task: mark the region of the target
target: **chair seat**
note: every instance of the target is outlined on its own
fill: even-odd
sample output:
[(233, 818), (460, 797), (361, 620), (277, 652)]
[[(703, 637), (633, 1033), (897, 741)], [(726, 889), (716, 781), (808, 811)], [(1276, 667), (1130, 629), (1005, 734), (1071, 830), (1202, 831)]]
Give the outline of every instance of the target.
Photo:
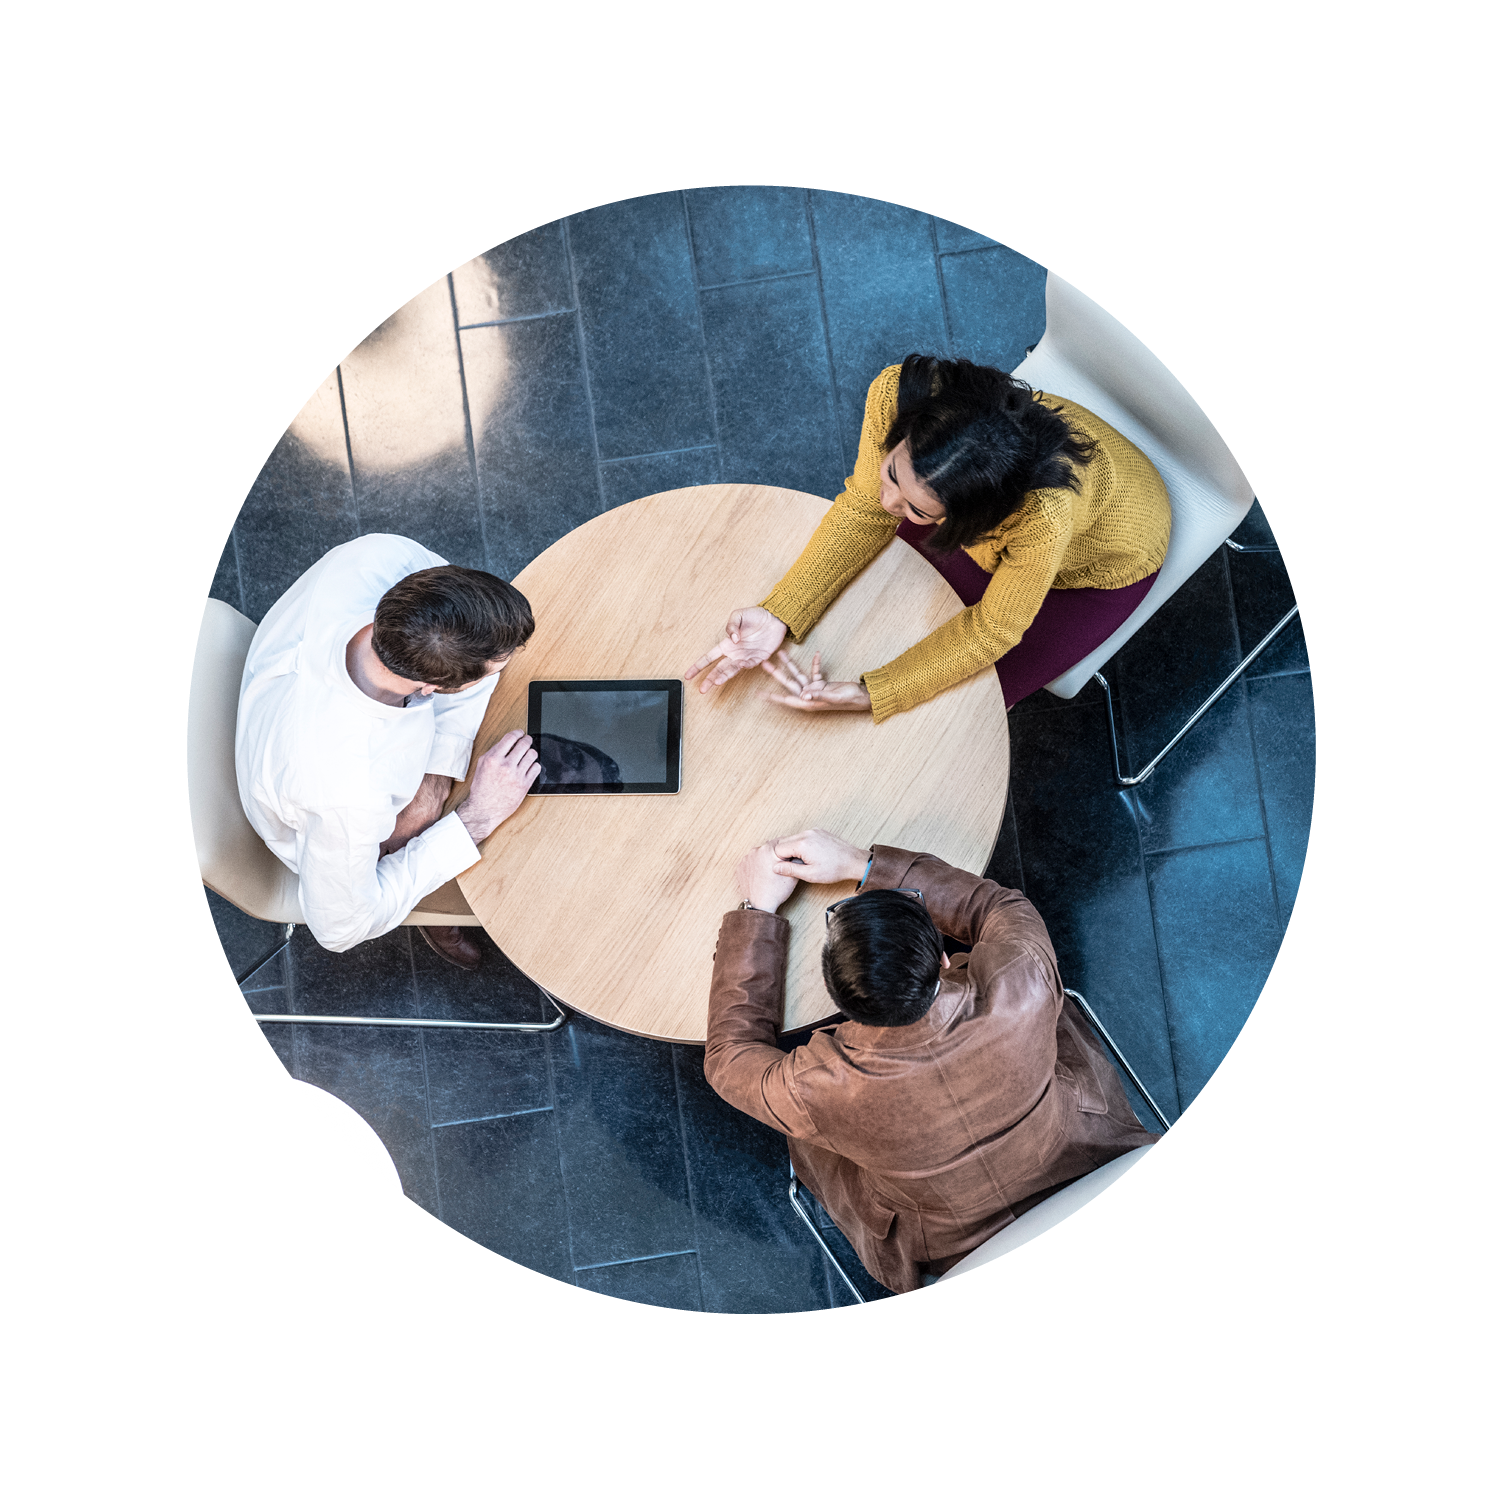
[(1073, 401), (1104, 419), (1149, 456), (1163, 478), (1173, 514), (1168, 551), (1155, 584), (1130, 617), (1093, 653), (1046, 686), (1053, 695), (1070, 699), (1109, 660), (1234, 531), (1254, 503), (1254, 492), (1217, 431), (1180, 383), (1140, 341), (1096, 304), (1049, 271), (1046, 284), (1047, 330), (1039, 344), (1012, 372), (1034, 388)]
[[(203, 884), (252, 917), (281, 925), (305, 922), (300, 903), (298, 877), (275, 856), (249, 823), (240, 800), (233, 752), (241, 677), (256, 627), (253, 622), (220, 600), (207, 600), (194, 661), (189, 707), (188, 768), (190, 812)], [(424, 897), (400, 925), (483, 925), (468, 907), (453, 881)]]
[(1154, 1146), (1140, 1147), (1117, 1158), (1047, 1198), (1000, 1231), (937, 1279), (945, 1282), (997, 1259), (1040, 1235), (1076, 1212), (1138, 1163)]

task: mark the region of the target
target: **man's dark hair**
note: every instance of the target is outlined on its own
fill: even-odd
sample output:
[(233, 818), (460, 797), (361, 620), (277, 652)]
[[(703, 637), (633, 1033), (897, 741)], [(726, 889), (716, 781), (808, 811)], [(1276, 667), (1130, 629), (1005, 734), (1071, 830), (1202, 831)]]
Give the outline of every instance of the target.
[(906, 439), (915, 476), (945, 505), (946, 517), (925, 545), (935, 553), (949, 553), (981, 540), (1018, 509), (1029, 491), (1046, 488), (1080, 489), (1080, 472), (1094, 456), (1095, 443), (1072, 427), (1060, 413), (1036, 398), (1030, 386), (997, 368), (912, 353), (901, 364), (896, 413), (885, 439), (887, 453)]
[(398, 677), (452, 691), (485, 677), (491, 662), (524, 645), (536, 628), (529, 602), (513, 585), (489, 573), (451, 564), (415, 571), (388, 590), (377, 604), (371, 645), (382, 664)]
[(822, 955), (823, 978), (830, 995), (849, 1019), (874, 1026), (900, 1027), (922, 1019), (933, 1002), (941, 969), (942, 939), (921, 901), (895, 890), (865, 891), (839, 905), (831, 915), (827, 940)]

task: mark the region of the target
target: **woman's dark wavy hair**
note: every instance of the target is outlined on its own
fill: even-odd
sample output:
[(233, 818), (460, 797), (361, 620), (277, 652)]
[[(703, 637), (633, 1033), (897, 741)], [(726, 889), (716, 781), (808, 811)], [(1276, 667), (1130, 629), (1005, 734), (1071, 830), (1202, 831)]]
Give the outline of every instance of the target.
[(822, 971), (827, 990), (842, 1012), (857, 1022), (884, 1027), (906, 1026), (924, 1017), (935, 996), (943, 952), (941, 937), (924, 906), (914, 898), (898, 891), (880, 889), (859, 893), (840, 905), (830, 918), (828, 936), (822, 956)]
[(1031, 386), (996, 368), (912, 353), (903, 361), (898, 388), (897, 413), (885, 438), (886, 453), (907, 440), (914, 474), (943, 503), (947, 516), (925, 545), (934, 552), (949, 553), (981, 540), (1018, 509), (1029, 491), (1045, 488), (1080, 488), (1080, 472), (1094, 456), (1094, 442), (1074, 429), (1058, 411), (1035, 399)]

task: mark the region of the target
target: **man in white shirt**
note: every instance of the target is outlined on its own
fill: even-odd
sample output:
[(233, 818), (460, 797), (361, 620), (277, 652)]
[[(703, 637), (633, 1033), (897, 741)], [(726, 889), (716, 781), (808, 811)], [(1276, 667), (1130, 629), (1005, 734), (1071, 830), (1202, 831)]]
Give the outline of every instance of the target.
[[(410, 539), (375, 533), (334, 548), (300, 578), (268, 612), (255, 634), (243, 672), (236, 735), (236, 768), (241, 800), (249, 821), (279, 859), (300, 876), (299, 897), (307, 924), (321, 946), (339, 952), (391, 930), (423, 897), (480, 860), (479, 843), (519, 806), (539, 771), (530, 737), (512, 730), (478, 760), (467, 799), (445, 817), (441, 809), (455, 778), (462, 778), (497, 675), (535, 628), (529, 604), (513, 586), (488, 573), (455, 567)], [(471, 928), (418, 928), (442, 957), (470, 970), (481, 962)]]

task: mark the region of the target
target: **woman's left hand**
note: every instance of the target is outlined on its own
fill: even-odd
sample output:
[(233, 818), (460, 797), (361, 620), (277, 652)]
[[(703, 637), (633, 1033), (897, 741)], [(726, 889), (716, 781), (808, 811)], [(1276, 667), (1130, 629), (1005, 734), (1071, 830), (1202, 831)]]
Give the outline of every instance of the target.
[(767, 693), (762, 696), (767, 700), (805, 711), (870, 711), (871, 699), (862, 682), (829, 682), (822, 676), (821, 653), (815, 653), (810, 674), (803, 671), (785, 650), (778, 650), (774, 658), (763, 663), (761, 667), (787, 691), (783, 694)]

